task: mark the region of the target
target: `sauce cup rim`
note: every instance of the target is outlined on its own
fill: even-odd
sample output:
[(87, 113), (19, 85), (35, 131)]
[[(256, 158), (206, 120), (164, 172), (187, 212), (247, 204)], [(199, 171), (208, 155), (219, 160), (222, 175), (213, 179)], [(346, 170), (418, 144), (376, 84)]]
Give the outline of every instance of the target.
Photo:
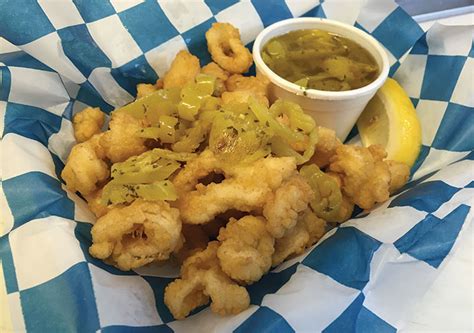
[[(259, 33), (254, 43), (252, 51), (255, 64), (257, 69), (262, 72), (270, 81), (283, 89), (298, 95), (312, 99), (335, 100), (345, 100), (372, 93), (383, 85), (388, 76), (389, 70), (389, 63), (387, 54), (379, 42), (369, 34), (362, 30), (351, 25), (337, 21), (323, 18), (291, 18), (274, 23), (263, 30)], [(264, 62), (261, 56), (262, 42), (268, 35), (279, 29), (289, 26), (289, 29), (275, 36), (297, 30), (303, 29), (299, 28), (292, 29), (291, 26), (297, 26), (302, 23), (318, 23), (314, 28), (324, 30), (322, 25), (335, 26), (354, 34), (358, 35), (367, 41), (376, 51), (381, 60), (381, 66), (379, 75), (374, 81), (367, 85), (359, 88), (345, 91), (328, 91), (313, 89), (306, 89), (283, 78), (272, 71)], [(367, 50), (370, 53), (374, 56), (374, 52)]]

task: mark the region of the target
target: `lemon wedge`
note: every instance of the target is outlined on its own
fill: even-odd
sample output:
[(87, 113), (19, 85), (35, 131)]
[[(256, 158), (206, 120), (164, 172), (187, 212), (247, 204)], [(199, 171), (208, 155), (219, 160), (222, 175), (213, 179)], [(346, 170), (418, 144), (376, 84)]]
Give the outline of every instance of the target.
[(384, 85), (379, 89), (374, 97), (368, 104), (358, 120), (357, 125), (363, 145), (367, 147), (373, 144), (379, 144), (385, 147), (389, 159), (405, 163), (411, 167), (414, 163), (420, 151), (421, 145), (421, 126), (414, 107), (411, 101), (404, 90), (395, 80), (388, 78)]

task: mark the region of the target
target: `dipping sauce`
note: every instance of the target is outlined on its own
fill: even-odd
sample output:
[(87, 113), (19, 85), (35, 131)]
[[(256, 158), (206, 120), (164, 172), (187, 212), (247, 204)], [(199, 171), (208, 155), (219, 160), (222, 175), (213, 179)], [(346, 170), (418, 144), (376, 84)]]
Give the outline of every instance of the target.
[(266, 65), (279, 76), (304, 88), (331, 91), (342, 91), (356, 89), (368, 85), (378, 77), (379, 71), (376, 61), (368, 51), (355, 42), (341, 36), (317, 29), (306, 29), (293, 31), (273, 38), (266, 43), (261, 52), (262, 58)]

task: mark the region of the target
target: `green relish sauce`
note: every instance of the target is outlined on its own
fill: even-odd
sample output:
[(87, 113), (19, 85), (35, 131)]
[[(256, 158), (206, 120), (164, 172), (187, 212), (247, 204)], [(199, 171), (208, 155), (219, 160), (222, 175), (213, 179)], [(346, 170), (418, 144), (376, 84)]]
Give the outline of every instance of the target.
[(273, 38), (265, 44), (261, 53), (263, 60), (271, 70), (281, 77), (306, 89), (313, 89), (329, 91), (342, 91), (356, 89), (368, 85), (376, 79), (379, 73), (379, 69), (373, 56), (365, 49), (355, 42), (341, 36), (317, 29), (308, 29), (293, 31)]

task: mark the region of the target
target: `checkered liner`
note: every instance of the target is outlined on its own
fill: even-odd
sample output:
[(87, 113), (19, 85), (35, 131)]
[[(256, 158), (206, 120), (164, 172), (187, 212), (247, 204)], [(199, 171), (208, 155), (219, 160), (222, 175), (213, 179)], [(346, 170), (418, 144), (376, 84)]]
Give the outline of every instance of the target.
[[(0, 105), (3, 133), (2, 193), (0, 197), (2, 217), (7, 226), (6, 234), (0, 238), (0, 250), (13, 325), (16, 331), (45, 332), (128, 332), (132, 329), (142, 332), (294, 332), (392, 332), (402, 328), (412, 308), (438, 275), (462, 230), (472, 221), (474, 124), (472, 77), (474, 67), (472, 41), (473, 27), (445, 27), (437, 24), (425, 34), (413, 20), (390, 0), (369, 0), (362, 8), (358, 1), (264, 0), (242, 1), (228, 0), (88, 1), (84, 0), (44, 1), (40, 2), (5, 0), (0, 11), (0, 35), (22, 50), (0, 54)], [(280, 266), (249, 287), (252, 307), (238, 315), (224, 318), (211, 313), (209, 308), (201, 308), (185, 321), (175, 321), (163, 303), (164, 289), (177, 271), (170, 267), (149, 267), (133, 272), (121, 272), (88, 255), (92, 217), (83, 201), (73, 193), (67, 192), (59, 177), (65, 159), (74, 142), (70, 116), (89, 105), (108, 111), (132, 100), (138, 82), (153, 82), (165, 72), (177, 51), (185, 48), (200, 57), (202, 65), (210, 60), (203, 34), (216, 20), (230, 22), (239, 28), (245, 43), (250, 43), (263, 28), (279, 20), (297, 16), (326, 17), (350, 23), (370, 33), (385, 46), (391, 62), (391, 73), (406, 89), (415, 105), (423, 127), (423, 150), (413, 169), (414, 179), (397, 196), (365, 216), (355, 218), (328, 233), (311, 251)]]

